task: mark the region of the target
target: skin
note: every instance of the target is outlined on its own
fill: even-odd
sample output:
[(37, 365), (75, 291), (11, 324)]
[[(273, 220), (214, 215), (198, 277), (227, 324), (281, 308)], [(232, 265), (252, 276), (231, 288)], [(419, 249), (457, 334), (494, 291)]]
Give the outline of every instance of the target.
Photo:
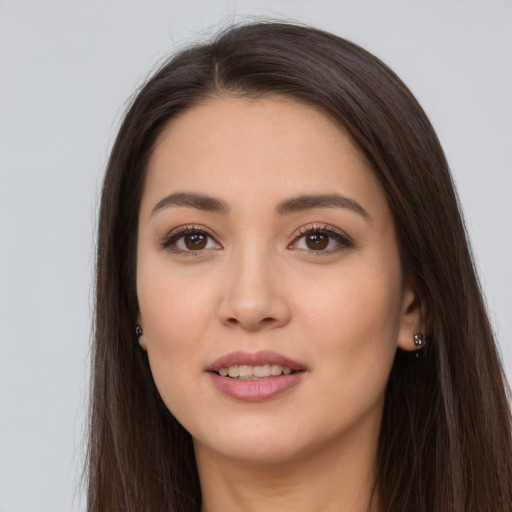
[[(158, 139), (148, 169), (139, 217), (137, 289), (140, 310), (138, 321), (144, 333), (140, 340), (148, 355), (155, 383), (166, 405), (193, 437), (203, 496), (203, 511), (356, 511), (379, 510), (374, 465), (385, 389), (396, 348), (414, 351), (413, 334), (423, 329), (422, 311), (413, 287), (403, 281), (394, 223), (381, 186), (351, 140), (337, 124), (315, 108), (278, 96), (254, 100), (223, 96), (210, 99), (173, 119)], [(306, 369), (298, 385), (268, 400), (249, 402), (228, 397), (217, 390), (205, 368), (220, 356), (239, 349), (251, 353), (269, 349), (301, 363)], [(334, 193), (348, 198), (364, 208), (366, 215), (345, 207), (316, 207), (281, 215), (275, 211), (278, 204), (295, 196)], [(162, 199), (173, 193), (200, 193), (224, 201), (229, 212), (207, 211), (184, 205), (153, 209)], [(174, 237), (170, 246), (162, 245), (180, 225), (210, 234), (203, 249), (186, 249), (191, 237)], [(329, 242), (325, 249), (314, 251), (303, 233), (313, 229)], [(327, 224), (351, 241), (341, 242), (324, 230)]]

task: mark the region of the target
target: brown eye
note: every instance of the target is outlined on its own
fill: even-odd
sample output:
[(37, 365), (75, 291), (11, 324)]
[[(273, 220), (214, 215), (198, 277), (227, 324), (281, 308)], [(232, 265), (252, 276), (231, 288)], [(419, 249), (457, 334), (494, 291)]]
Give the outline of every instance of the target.
[(214, 237), (201, 229), (194, 226), (183, 226), (176, 229), (172, 232), (164, 239), (159, 244), (170, 253), (183, 255), (187, 254), (195, 256), (208, 253), (212, 250), (219, 250), (223, 247), (215, 241)]
[(323, 254), (327, 255), (336, 253), (341, 250), (353, 247), (354, 245), (351, 239), (341, 231), (336, 228), (331, 227), (327, 225), (321, 226), (302, 227), (295, 236), (294, 240), (289, 247), (291, 249), (305, 251), (311, 253), (317, 253), (317, 255)]
[(329, 242), (329, 236), (324, 233), (312, 233), (305, 236), (305, 242), (308, 249), (313, 250), (323, 250), (328, 246)]
[(200, 250), (205, 248), (207, 244), (208, 237), (205, 233), (196, 233), (188, 234), (183, 237), (184, 243), (187, 249), (192, 250)]

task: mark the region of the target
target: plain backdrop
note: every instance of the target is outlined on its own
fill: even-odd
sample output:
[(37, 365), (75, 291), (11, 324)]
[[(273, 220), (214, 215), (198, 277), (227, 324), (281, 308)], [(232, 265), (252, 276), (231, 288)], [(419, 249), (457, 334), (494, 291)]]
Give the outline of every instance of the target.
[(85, 502), (77, 490), (82, 466), (87, 399), (95, 225), (100, 185), (109, 150), (128, 98), (163, 57), (188, 43), (205, 37), (237, 20), (257, 15), (310, 23), (357, 42), (384, 60), (403, 78), (424, 107), (440, 137), (456, 181), (483, 286), (501, 346), (508, 375), (512, 376), (512, 285), (512, 196), (512, 0), (387, 0), (157, 1), (0, 1), (0, 512), (64, 512), (85, 510)]

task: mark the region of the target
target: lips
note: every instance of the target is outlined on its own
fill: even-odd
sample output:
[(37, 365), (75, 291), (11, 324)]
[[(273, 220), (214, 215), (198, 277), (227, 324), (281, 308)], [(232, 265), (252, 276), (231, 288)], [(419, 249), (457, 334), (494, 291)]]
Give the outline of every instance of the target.
[(282, 367), (287, 367), (294, 371), (302, 371), (306, 370), (305, 365), (290, 359), (278, 353), (270, 351), (262, 351), (255, 353), (249, 353), (241, 351), (237, 351), (224, 355), (212, 363), (206, 370), (209, 371), (218, 372), (223, 368), (228, 368), (231, 366), (251, 366), (278, 365)]
[(221, 393), (235, 399), (249, 402), (268, 400), (289, 390), (299, 384), (306, 372), (306, 366), (273, 351), (262, 351), (255, 353), (250, 353), (239, 351), (227, 354), (213, 362), (206, 370), (211, 378), (214, 385)]

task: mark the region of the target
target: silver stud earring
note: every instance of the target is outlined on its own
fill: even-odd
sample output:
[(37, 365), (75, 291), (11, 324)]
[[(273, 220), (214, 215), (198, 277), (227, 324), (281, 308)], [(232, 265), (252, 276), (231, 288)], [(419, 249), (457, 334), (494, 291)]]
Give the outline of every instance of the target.
[(425, 345), (425, 336), (421, 333), (418, 333), (414, 334), (414, 343), (416, 347), (421, 348)]
[(139, 339), (142, 336), (143, 332), (140, 326), (138, 324), (135, 329), (135, 333), (137, 338)]

